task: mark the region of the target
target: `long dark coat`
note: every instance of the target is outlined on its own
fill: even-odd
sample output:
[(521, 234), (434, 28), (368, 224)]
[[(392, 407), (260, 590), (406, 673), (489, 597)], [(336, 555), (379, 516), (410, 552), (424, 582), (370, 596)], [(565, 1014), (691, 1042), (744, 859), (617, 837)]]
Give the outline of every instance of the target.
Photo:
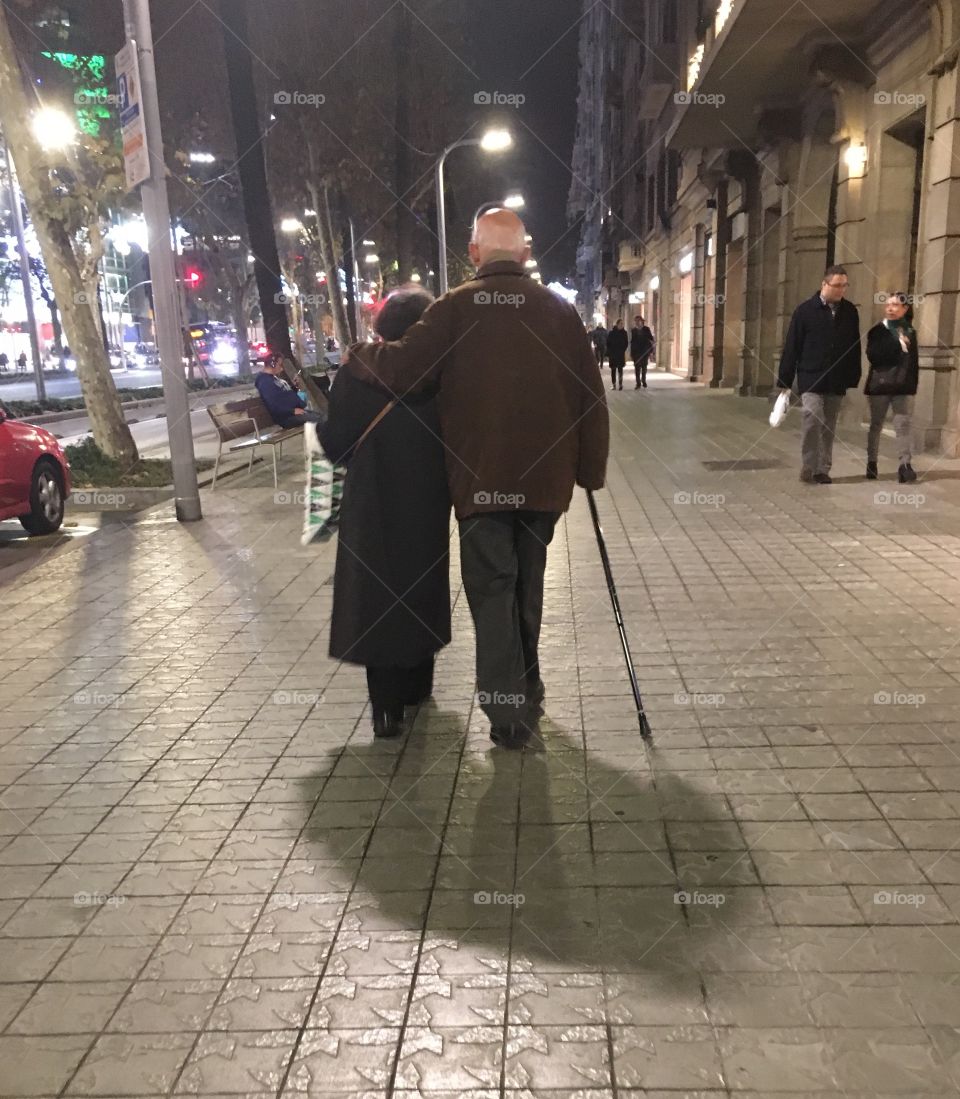
[(607, 347), (609, 358), (610, 367), (624, 367), (629, 340), (627, 330), (615, 327), (609, 331), (607, 339)]
[(351, 451), (362, 433), (389, 401), (389, 394), (341, 370), (331, 390), (329, 420), (318, 429), (321, 442), (329, 459), (347, 464), (335, 572), (330, 655), (336, 659), (376, 667), (414, 667), (450, 642), (449, 530), (450, 502), (438, 413), (434, 395), (409, 396), (388, 413), (351, 457)]

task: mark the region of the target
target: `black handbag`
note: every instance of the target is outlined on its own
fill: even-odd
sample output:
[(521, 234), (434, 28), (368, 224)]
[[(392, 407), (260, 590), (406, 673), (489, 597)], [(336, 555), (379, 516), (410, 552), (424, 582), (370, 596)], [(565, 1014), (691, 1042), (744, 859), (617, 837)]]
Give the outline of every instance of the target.
[(910, 353), (901, 349), (899, 359), (896, 363), (889, 365), (872, 365), (864, 392), (869, 396), (891, 396), (902, 395), (908, 392), (910, 379)]

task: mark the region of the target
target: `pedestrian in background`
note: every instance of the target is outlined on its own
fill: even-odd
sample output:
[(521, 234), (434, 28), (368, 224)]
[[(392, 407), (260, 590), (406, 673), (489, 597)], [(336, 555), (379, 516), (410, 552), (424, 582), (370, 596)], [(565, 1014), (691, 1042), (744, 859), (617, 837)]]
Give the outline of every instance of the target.
[(594, 329), (589, 333), (598, 364), (602, 368), (604, 365), (607, 353), (607, 346), (608, 334), (606, 329), (601, 322), (598, 322)]
[(624, 323), (621, 318), (609, 333), (607, 341), (607, 345), (614, 390), (623, 388), (622, 380), (629, 340), (628, 334), (624, 327)]
[(777, 386), (782, 389), (790, 389), (796, 380), (802, 403), (802, 462), (800, 480), (808, 483), (829, 484), (836, 427), (846, 390), (859, 386), (861, 374), (861, 341), (858, 309), (844, 298), (849, 286), (848, 274), (842, 266), (834, 265), (826, 268), (820, 290), (795, 308), (786, 337), (778, 373)]
[(0, 373), (6, 373), (9, 363), (9, 358), (5, 352), (0, 352)]
[[(403, 732), (404, 707), (422, 704), (432, 693), (435, 654), (450, 641), (449, 537), (450, 502), (436, 400), (436, 383), (392, 406), (390, 393), (381, 386), (366, 383), (342, 369), (331, 389), (328, 421), (317, 432), (329, 460), (348, 466), (339, 525), (329, 652), (335, 659), (365, 665), (375, 738), (393, 738)], [(434, 300), (426, 290), (409, 288), (388, 295), (374, 325), (383, 340), (399, 340)]]
[(647, 371), (650, 357), (655, 343), (652, 331), (647, 325), (643, 317), (639, 315), (634, 318), (634, 326), (631, 330), (630, 341), (631, 357), (634, 362), (636, 382), (635, 388), (647, 388)]
[(18, 373), (23, 374), (27, 373), (27, 364), (28, 360), (25, 352), (21, 352), (17, 360)]
[(885, 319), (867, 332), (866, 353), (870, 368), (864, 390), (870, 405), (870, 423), (868, 435), (866, 478), (872, 480), (878, 477), (879, 440), (888, 411), (892, 408), (899, 455), (898, 475), (900, 483), (916, 482), (917, 475), (912, 466), (912, 408), (919, 381), (919, 364), (917, 334), (913, 326), (913, 309), (906, 292), (898, 291), (885, 296)]
[(604, 483), (610, 429), (601, 375), (583, 323), (572, 306), (528, 276), (525, 265), (531, 254), (522, 220), (511, 210), (496, 208), (477, 217), (469, 250), (478, 275), (437, 300), (401, 341), (352, 347), (345, 369), (380, 382), (398, 396), (437, 382), (448, 481), (459, 525), (462, 580), (475, 627), (478, 702), (491, 723), (491, 739), (499, 746), (519, 750), (530, 740), (546, 696), (538, 659), (547, 553), (559, 517), (570, 505), (575, 484), (598, 490)]

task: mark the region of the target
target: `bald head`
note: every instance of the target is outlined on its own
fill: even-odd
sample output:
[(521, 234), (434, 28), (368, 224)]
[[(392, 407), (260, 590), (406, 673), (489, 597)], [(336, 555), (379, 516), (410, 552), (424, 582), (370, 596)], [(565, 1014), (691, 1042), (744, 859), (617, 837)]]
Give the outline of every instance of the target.
[(477, 267), (500, 260), (510, 260), (523, 263), (529, 258), (530, 250), (525, 240), (526, 230), (523, 222), (513, 211), (503, 208), (498, 208), (487, 211), (476, 219), (470, 247), (470, 258)]

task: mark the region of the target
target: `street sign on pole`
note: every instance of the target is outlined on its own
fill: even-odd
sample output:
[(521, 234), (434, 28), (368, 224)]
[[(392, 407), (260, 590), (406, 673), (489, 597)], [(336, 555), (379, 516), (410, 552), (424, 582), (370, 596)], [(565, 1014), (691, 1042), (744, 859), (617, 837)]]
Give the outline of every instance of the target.
[(184, 375), (182, 335), (178, 307), (176, 274), (166, 178), (149, 0), (123, 0), (128, 48), (140, 62), (134, 67), (128, 57), (125, 72), (136, 72), (135, 86), (128, 81), (125, 94), (121, 83), (121, 95), (126, 94), (128, 106), (135, 101), (143, 129), (145, 151), (153, 149), (153, 155), (146, 153), (146, 169), (141, 194), (143, 209), (148, 232), (150, 269), (156, 318), (157, 342), (160, 358), (174, 486), (176, 516), (182, 522), (202, 519), (188, 393)]
[(127, 45), (115, 56), (120, 108), (120, 116), (127, 187), (129, 192), (149, 178), (151, 173), (149, 148), (147, 140), (146, 126), (142, 104), (139, 58), (136, 41), (128, 41)]

